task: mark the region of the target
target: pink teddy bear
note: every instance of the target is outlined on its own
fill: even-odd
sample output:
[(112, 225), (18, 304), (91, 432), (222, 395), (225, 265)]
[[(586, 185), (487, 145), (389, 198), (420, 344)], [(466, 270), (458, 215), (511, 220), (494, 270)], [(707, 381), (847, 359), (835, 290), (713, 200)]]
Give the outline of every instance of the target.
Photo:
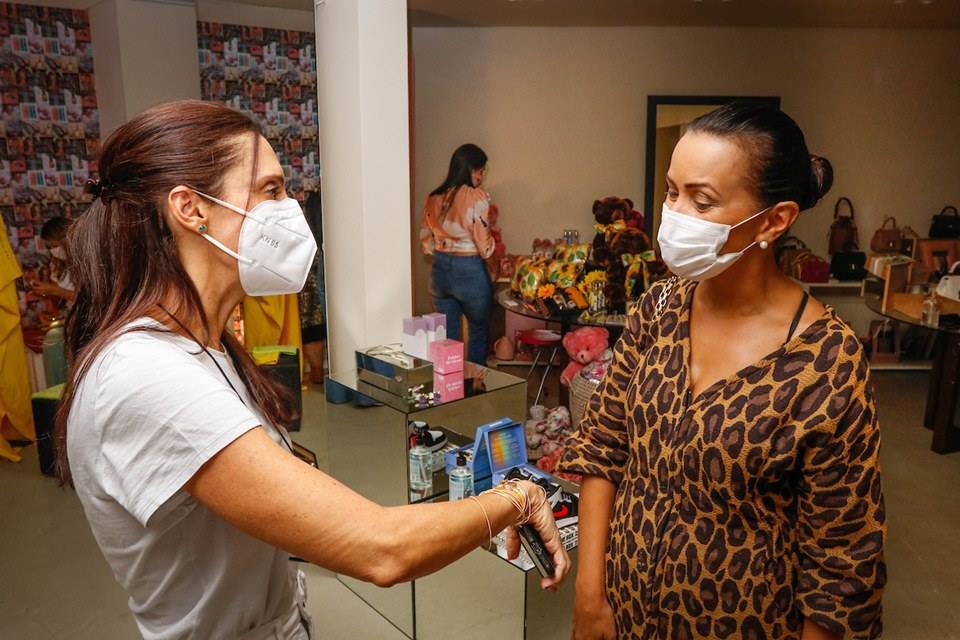
[(608, 348), (609, 334), (607, 329), (599, 327), (582, 327), (568, 333), (564, 337), (562, 343), (570, 358), (570, 362), (561, 374), (561, 383), (568, 387), (573, 377), (577, 375), (584, 366), (600, 358)]

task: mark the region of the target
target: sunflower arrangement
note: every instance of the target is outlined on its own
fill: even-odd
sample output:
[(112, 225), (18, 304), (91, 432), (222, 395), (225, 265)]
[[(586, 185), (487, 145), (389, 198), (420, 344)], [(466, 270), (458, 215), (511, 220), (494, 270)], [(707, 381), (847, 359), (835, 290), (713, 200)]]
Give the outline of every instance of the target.
[(606, 271), (595, 270), (587, 273), (577, 286), (586, 295), (591, 291), (595, 282), (606, 283)]
[(547, 285), (540, 286), (537, 292), (537, 297), (542, 300), (545, 300), (553, 297), (556, 292), (556, 288), (554, 284), (545, 284)]

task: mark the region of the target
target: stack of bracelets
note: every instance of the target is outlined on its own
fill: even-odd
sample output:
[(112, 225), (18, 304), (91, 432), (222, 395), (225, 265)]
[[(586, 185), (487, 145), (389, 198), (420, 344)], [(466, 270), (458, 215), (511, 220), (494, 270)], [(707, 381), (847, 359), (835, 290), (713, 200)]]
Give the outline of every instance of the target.
[[(484, 492), (480, 495), (495, 495), (501, 497), (511, 503), (517, 510), (519, 517), (513, 526), (521, 526), (528, 523), (536, 509), (540, 508), (546, 498), (545, 490), (538, 485), (533, 485), (539, 492), (539, 499), (530, 497), (522, 487), (519, 480), (511, 479), (503, 482), (497, 486)], [(491, 523), (485, 509), (476, 495), (469, 498), (479, 505), (487, 524), (488, 532), (488, 543), (487, 547), (489, 551), (493, 533)]]

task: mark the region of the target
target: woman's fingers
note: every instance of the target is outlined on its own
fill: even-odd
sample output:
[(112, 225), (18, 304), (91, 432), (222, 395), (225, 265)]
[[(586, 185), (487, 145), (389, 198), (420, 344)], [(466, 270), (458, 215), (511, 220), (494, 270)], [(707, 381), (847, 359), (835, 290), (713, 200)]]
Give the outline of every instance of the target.
[(555, 591), (565, 579), (570, 569), (570, 562), (569, 557), (565, 549), (562, 546), (557, 552), (553, 554), (553, 559), (555, 568), (553, 577), (546, 577), (541, 580), (541, 587), (546, 590)]
[(569, 570), (570, 562), (569, 557), (563, 545), (551, 506), (544, 498), (531, 523), (537, 530), (541, 537), (547, 550), (551, 554), (554, 564), (554, 576), (541, 579), (541, 587), (552, 591), (563, 582)]
[(508, 527), (505, 534), (506, 538), (507, 555), (508, 559), (512, 560), (516, 559), (519, 555), (521, 544), (517, 529), (513, 527)]

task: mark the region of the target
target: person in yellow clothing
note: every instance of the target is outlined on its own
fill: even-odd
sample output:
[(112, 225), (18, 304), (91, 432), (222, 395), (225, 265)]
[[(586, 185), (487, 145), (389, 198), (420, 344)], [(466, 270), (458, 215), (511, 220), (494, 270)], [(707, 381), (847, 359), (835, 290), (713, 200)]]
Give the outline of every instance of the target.
[(295, 346), (300, 354), (301, 381), (303, 377), (303, 352), (299, 311), (297, 294), (248, 297), (244, 298), (242, 307), (244, 322), (244, 347), (251, 352), (254, 347), (283, 345), (288, 346)]
[(10, 444), (10, 440), (35, 440), (35, 431), (32, 414), (29, 376), (15, 281), (23, 275), (9, 243), (4, 221), (0, 216), (0, 457), (17, 463), (22, 459), (17, 450)]

